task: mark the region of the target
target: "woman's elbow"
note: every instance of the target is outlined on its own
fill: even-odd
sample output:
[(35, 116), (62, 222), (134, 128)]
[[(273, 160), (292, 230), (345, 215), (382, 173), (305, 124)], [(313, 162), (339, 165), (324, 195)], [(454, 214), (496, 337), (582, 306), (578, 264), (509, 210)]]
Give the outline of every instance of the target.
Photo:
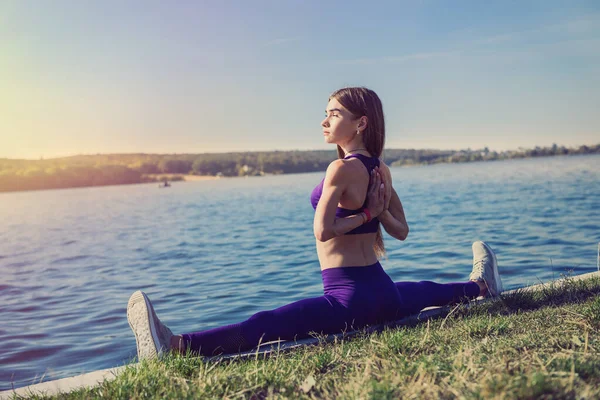
[(407, 228), (405, 231), (401, 233), (398, 237), (398, 240), (402, 241), (406, 240), (407, 237), (409, 232)]
[(320, 228), (315, 227), (314, 230), (315, 239), (321, 242), (325, 242), (333, 238), (335, 235), (332, 229)]
[(398, 223), (394, 224), (385, 224), (384, 222), (383, 226), (387, 233), (392, 237), (398, 240), (403, 241), (407, 238), (409, 231), (408, 225), (403, 225)]
[(404, 241), (407, 237), (409, 233), (409, 228), (407, 224), (406, 227), (403, 232), (402, 237), (400, 240)]
[(399, 231), (394, 235), (393, 236), (397, 239), (401, 241), (403, 241), (407, 238), (409, 231), (409, 229), (408, 226), (404, 227), (406, 228)]

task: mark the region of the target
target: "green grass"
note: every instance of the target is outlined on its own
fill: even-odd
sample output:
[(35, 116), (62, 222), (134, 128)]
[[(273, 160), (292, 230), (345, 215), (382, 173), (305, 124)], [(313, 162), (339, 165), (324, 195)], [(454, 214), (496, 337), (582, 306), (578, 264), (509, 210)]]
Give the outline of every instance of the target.
[(499, 300), (469, 307), (459, 306), (440, 318), (330, 343), (326, 343), (268, 357), (254, 357), (247, 360), (203, 362), (199, 359), (174, 355), (159, 361), (143, 363), (137, 368), (131, 367), (112, 381), (93, 389), (81, 390), (51, 398), (79, 399), (84, 398), (120, 399), (141, 398), (254, 398), (325, 398), (362, 399), (412, 398), (421, 399), (489, 399), (600, 398), (600, 278), (582, 281), (568, 280), (563, 287), (551, 287), (539, 292), (519, 292), (504, 296)]

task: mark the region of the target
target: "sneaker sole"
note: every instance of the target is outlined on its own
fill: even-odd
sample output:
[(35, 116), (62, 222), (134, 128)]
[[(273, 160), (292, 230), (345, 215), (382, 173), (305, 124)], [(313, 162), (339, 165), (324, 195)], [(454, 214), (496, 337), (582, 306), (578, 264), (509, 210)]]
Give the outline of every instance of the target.
[(494, 267), (493, 269), (494, 273), (494, 279), (496, 283), (496, 293), (491, 293), (494, 297), (499, 295), (503, 290), (503, 288), (501, 280), (499, 274), (497, 261), (495, 253), (488, 244), (482, 241), (481, 242), (486, 249), (491, 253), (493, 257)]
[[(135, 336), (138, 356), (138, 360), (157, 358), (161, 353), (159, 337), (154, 322), (154, 310), (147, 296), (142, 291), (137, 291), (133, 293), (128, 302), (127, 309), (127, 316), (129, 324)], [(143, 336), (150, 337), (153, 342), (149, 349), (148, 355), (141, 351), (145, 344)], [(143, 305), (143, 309), (135, 311), (132, 309), (139, 304)]]

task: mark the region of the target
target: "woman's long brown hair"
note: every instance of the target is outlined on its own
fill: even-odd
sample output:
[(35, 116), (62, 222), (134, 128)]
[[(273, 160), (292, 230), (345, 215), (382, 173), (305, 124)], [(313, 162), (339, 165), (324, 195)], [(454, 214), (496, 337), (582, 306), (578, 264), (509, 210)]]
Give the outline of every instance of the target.
[[(374, 157), (381, 158), (383, 151), (385, 140), (385, 123), (383, 109), (381, 101), (375, 92), (369, 89), (362, 87), (349, 87), (340, 89), (330, 95), (329, 100), (334, 98), (351, 113), (357, 118), (363, 116), (367, 116), (367, 128), (362, 132), (363, 138), (363, 143), (367, 151)], [(382, 234), (381, 225), (379, 225), (374, 245), (374, 250), (378, 258), (384, 257), (386, 253)], [(342, 148), (338, 145), (337, 150), (339, 159), (345, 158), (345, 154)]]

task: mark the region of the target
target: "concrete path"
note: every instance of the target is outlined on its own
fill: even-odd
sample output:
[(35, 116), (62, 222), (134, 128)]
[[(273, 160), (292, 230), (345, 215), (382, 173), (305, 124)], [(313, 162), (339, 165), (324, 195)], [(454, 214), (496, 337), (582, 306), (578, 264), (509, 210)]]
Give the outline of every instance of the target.
[[(0, 392), (0, 400), (8, 399), (12, 398), (15, 393), (20, 396), (28, 396), (34, 394), (54, 395), (60, 393), (69, 392), (76, 389), (84, 387), (92, 388), (98, 385), (102, 382), (114, 379), (114, 377), (127, 367), (123, 366), (88, 373), (72, 377), (46, 382), (6, 391)], [(265, 343), (257, 349), (238, 354), (221, 356), (211, 358), (210, 360), (228, 358), (233, 358), (255, 356), (258, 354), (268, 354), (273, 352), (289, 350), (298, 347), (319, 343), (319, 339), (310, 338), (292, 342), (279, 342)], [(392, 324), (398, 326), (414, 321), (415, 319), (422, 320), (435, 317), (446, 311), (448, 307), (433, 307), (423, 311), (417, 316), (408, 317), (404, 319)], [(543, 289), (552, 285), (557, 285), (561, 286), (566, 280), (562, 279), (553, 282), (549, 282), (532, 286), (516, 290), (534, 291)], [(568, 280), (582, 280), (594, 277), (600, 277), (600, 271), (569, 277)], [(328, 335), (327, 342), (343, 335)], [(369, 329), (371, 331), (376, 331), (384, 326), (376, 326)], [(354, 332), (345, 333), (345, 337), (352, 336)], [(516, 291), (514, 290), (503, 292), (503, 294), (509, 294)]]
[(20, 396), (28, 396), (36, 394), (54, 395), (60, 393), (69, 392), (76, 389), (86, 387), (94, 387), (106, 380), (112, 380), (119, 373), (126, 368), (123, 366), (88, 373), (72, 377), (55, 380), (36, 384), (12, 390), (4, 391), (0, 392), (0, 400), (11, 399), (15, 393)]

